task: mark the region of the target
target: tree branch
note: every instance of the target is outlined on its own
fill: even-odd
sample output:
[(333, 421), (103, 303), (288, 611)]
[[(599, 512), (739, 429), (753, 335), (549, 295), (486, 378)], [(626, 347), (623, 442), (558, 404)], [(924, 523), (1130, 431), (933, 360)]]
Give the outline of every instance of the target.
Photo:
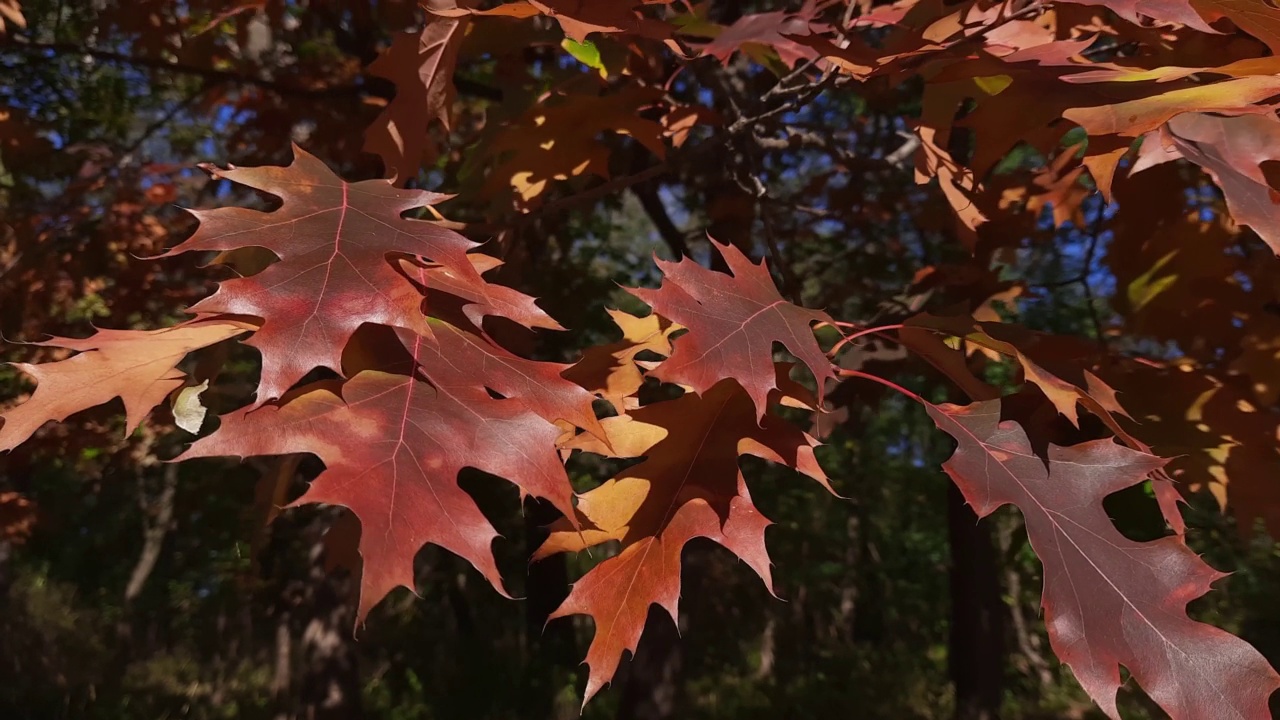
[(637, 184), (630, 189), (637, 198), (656, 229), (673, 253), (676, 259), (689, 255), (689, 250), (684, 235), (671, 218), (656, 189), (648, 184)]
[[(254, 75), (167, 60), (163, 58), (131, 55), (72, 43), (44, 43), (24, 42), (11, 38), (0, 42), (0, 53), (17, 53), (40, 56), (55, 55), (82, 55), (105, 61), (204, 78), (207, 82), (249, 85), (262, 88), (283, 96), (316, 98), (357, 96), (390, 97), (374, 85), (361, 83), (312, 87), (274, 80)], [(502, 101), (502, 91), (468, 79), (454, 76), (454, 84), (460, 94), (495, 102)]]

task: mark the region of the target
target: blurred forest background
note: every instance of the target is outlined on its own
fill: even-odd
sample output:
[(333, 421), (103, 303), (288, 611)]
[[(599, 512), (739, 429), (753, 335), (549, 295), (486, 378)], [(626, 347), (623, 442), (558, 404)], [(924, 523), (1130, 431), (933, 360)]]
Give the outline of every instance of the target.
[[(553, 512), (476, 492), (504, 538), (497, 546), (515, 603), (499, 597), (466, 563), (433, 546), (418, 557), (418, 597), (397, 591), (353, 633), (352, 582), (325, 553), (324, 532), (342, 515), (309, 507), (264, 522), (316, 472), (313, 461), (165, 464), (192, 436), (156, 421), (124, 439), (121, 419), (99, 407), (0, 460), (0, 718), (571, 718), (577, 716), (589, 622), (544, 619), (590, 558), (525, 561)], [(294, 140), (351, 180), (381, 176), (378, 158), (362, 152), (363, 133), (395, 89), (366, 70), (396, 32), (419, 23), (412, 1), (287, 0), (223, 17), (232, 2), (22, 0), (23, 25), (10, 17), (0, 36), (0, 332), (7, 341), (88, 335), (92, 327), (151, 327), (173, 321), (214, 279), (186, 258), (144, 261), (188, 234), (194, 221), (179, 208), (266, 202), (198, 170), (195, 163), (287, 164)], [(840, 393), (840, 425), (820, 456), (842, 499), (832, 499), (759, 462), (755, 501), (778, 524), (768, 532), (781, 603), (722, 549), (696, 544), (688, 551), (679, 634), (664, 618), (651, 623), (637, 656), (584, 714), (589, 719), (1101, 717), (1048, 649), (1039, 613), (1040, 576), (1017, 514), (1008, 508), (979, 523), (938, 468), (952, 447), (917, 406), (866, 387)], [(788, 120), (840, 141), (840, 150), (797, 141), (763, 149), (771, 193), (758, 204), (725, 178), (716, 146), (690, 150), (667, 173), (618, 193), (548, 213), (521, 215), (478, 192), (489, 168), (466, 150), (529, 107), (542, 90), (591, 73), (551, 44), (496, 35), (476, 38), (457, 74), (461, 122), (419, 185), (462, 195), (442, 208), (450, 218), (515, 226), (503, 239), (509, 282), (532, 294), (572, 332), (540, 335), (527, 349), (542, 358), (572, 361), (581, 346), (612, 340), (606, 307), (639, 308), (613, 284), (656, 284), (651, 254), (710, 257), (705, 232), (746, 247), (765, 231), (785, 240), (786, 282), (810, 305), (847, 319), (878, 318), (921, 286), (917, 267), (934, 268), (931, 303), (961, 304), (981, 295), (981, 312), (1003, 313), (1037, 329), (1100, 338), (1129, 320), (1108, 208), (1092, 195), (1070, 222), (1028, 221), (1020, 247), (1001, 253), (998, 271), (972, 263), (950, 233), (936, 188), (915, 185), (903, 129), (917, 108), (909, 86), (868, 95), (855, 86), (819, 96)], [(1263, 532), (1244, 533), (1207, 498), (1188, 508), (1190, 545), (1232, 576), (1192, 608), (1197, 616), (1241, 634), (1275, 662), (1280, 659), (1280, 553)], [(1168, 193), (1166, 207), (1200, 206), (1209, 227), (1222, 201), (1194, 170), (1175, 163), (1140, 176), (1143, 189), (1117, 181), (1117, 193)], [(1109, 509), (1128, 535), (1149, 538), (1162, 532), (1156, 509), (1120, 495)], [(743, 57), (718, 70), (730, 92), (750, 96), (772, 76)], [(941, 401), (951, 392), (940, 378), (903, 363), (898, 381)], [(1001, 166), (1011, 185), (1045, 171), (1044, 158), (1017, 152)], [(617, 175), (643, 167), (644, 150), (611, 134)], [(19, 372), (0, 367), (0, 398), (15, 399), (31, 387)], [(716, 3), (712, 19), (723, 24), (770, 3)], [(1159, 716), (1132, 686), (1121, 694), (1129, 717)], [(0, 359), (28, 361), (42, 349), (6, 344)], [(887, 345), (865, 352), (864, 363), (900, 361)], [(255, 356), (248, 354), (232, 375), (251, 386)], [(599, 469), (580, 462), (571, 468), (586, 488)], [(987, 378), (1008, 384), (1009, 368), (991, 362)], [(810, 181), (841, 174), (815, 197)], [(706, 92), (691, 79), (672, 93)], [(1244, 235), (1238, 242), (1262, 255), (1262, 244)]]

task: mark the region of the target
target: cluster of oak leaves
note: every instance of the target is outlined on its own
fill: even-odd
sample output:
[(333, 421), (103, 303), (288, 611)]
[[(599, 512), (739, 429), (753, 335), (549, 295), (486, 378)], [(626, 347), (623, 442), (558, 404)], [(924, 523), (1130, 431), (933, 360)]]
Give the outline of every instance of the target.
[[(200, 230), (170, 253), (266, 247), (280, 259), (259, 274), (222, 282), (218, 292), (191, 308), (197, 319), (156, 332), (104, 330), (85, 340), (55, 339), (47, 343), (82, 352), (64, 361), (21, 367), (39, 382), (33, 397), (4, 415), (0, 448), (12, 449), (45, 423), (120, 397), (131, 429), (185, 381), (176, 366), (190, 352), (246, 333), (263, 358), (257, 403), (224, 416), (216, 432), (195, 442), (182, 458), (313, 453), (327, 466), (298, 503), (327, 503), (349, 507), (361, 522), (361, 618), (393, 588), (413, 585), (413, 557), (428, 542), (465, 557), (501, 591), (502, 585), (490, 548), (497, 534), (455, 479), (468, 465), (507, 479), (525, 493), (548, 500), (565, 515), (535, 557), (620, 540), (622, 551), (583, 576), (554, 617), (580, 613), (595, 618), (587, 698), (611, 678), (624, 649), (635, 649), (651, 602), (676, 615), (682, 546), (693, 537), (711, 537), (771, 581), (763, 534), (768, 522), (753, 506), (736, 459), (745, 452), (791, 467), (827, 486), (813, 451), (818, 441), (770, 410), (777, 403), (816, 409), (818, 399), (789, 377), (790, 365), (773, 362), (772, 344), (781, 341), (823, 384), (837, 372), (814, 338), (812, 323), (835, 323), (825, 315), (782, 299), (766, 270), (729, 245), (720, 248), (733, 275), (707, 270), (689, 260), (661, 264), (666, 277), (661, 289), (631, 291), (655, 310), (650, 316), (614, 315), (624, 337), (619, 343), (593, 348), (573, 367), (524, 359), (504, 350), (480, 329), (484, 316), (501, 316), (533, 329), (558, 327), (528, 296), (485, 280), (482, 273), (500, 264), (458, 233), (400, 215), (439, 198), (429, 192), (393, 188), (386, 180), (347, 184), (299, 149), (290, 167), (236, 168), (216, 174), (285, 199), (273, 214), (233, 207), (199, 212)], [(1023, 509), (1032, 543), (1046, 564), (1046, 610), (1056, 649), (1090, 691), (1105, 701), (1118, 684), (1116, 663), (1123, 663), (1159, 701), (1210, 711), (1216, 693), (1232, 687), (1232, 702), (1265, 707), (1271, 670), (1250, 646), (1224, 632), (1188, 619), (1182, 608), (1219, 576), (1174, 536), (1147, 544), (1129, 541), (1112, 527), (1100, 503), (1107, 494), (1148, 479), (1165, 461), (1106, 439), (1049, 451), (1047, 468), (1017, 423), (1000, 421), (998, 400), (963, 406), (926, 404), (933, 419), (960, 444), (946, 468), (981, 515), (1009, 502)], [(646, 460), (575, 499), (559, 453), (574, 450)], [(646, 374), (688, 389), (680, 398), (638, 407), (635, 397)], [(364, 322), (395, 328), (390, 343), (351, 352), (347, 343)], [(982, 337), (981, 327), (957, 330), (950, 319), (920, 317), (919, 327)], [(316, 366), (339, 370), (345, 379), (292, 387)], [(619, 414), (597, 420), (594, 397), (606, 398)], [(1080, 397), (1105, 418), (1112, 412), (1092, 391)], [(635, 359), (646, 349), (669, 357), (656, 365)], [(1215, 672), (1203, 665), (1205, 657), (1232, 657)]]
[[(968, 405), (934, 405), (904, 389), (959, 446), (944, 468), (981, 516), (1009, 503), (1023, 512), (1031, 544), (1044, 564), (1044, 610), (1053, 648), (1093, 698), (1114, 718), (1122, 664), (1157, 703), (1176, 717), (1268, 717), (1267, 702), (1280, 679), (1255, 649), (1226, 632), (1189, 619), (1184, 608), (1220, 576), (1184, 545), (1175, 491), (1158, 458), (1117, 420), (1125, 414), (1110, 387), (1089, 372), (1052, 372), (1024, 351), (1025, 335), (969, 318), (919, 316), (887, 329), (844, 323), (783, 299), (767, 271), (732, 246), (717, 246), (730, 272), (708, 271), (690, 260), (659, 262), (665, 277), (660, 289), (631, 291), (654, 311), (645, 317), (614, 313), (622, 340), (588, 350), (574, 366), (527, 360), (504, 349), (484, 330), (484, 318), (497, 316), (531, 329), (561, 329), (530, 297), (484, 279), (500, 262), (461, 235), (404, 213), (436, 204), (444, 197), (378, 180), (350, 184), (297, 148), (292, 166), (212, 170), (215, 175), (277, 196), (284, 204), (272, 213), (233, 207), (199, 212), (200, 229), (168, 254), (267, 248), (278, 260), (257, 274), (223, 281), (215, 294), (191, 308), (194, 320), (155, 331), (102, 330), (86, 340), (55, 338), (45, 344), (79, 352), (61, 361), (19, 367), (38, 382), (32, 397), (2, 415), (0, 451), (12, 449), (49, 421), (120, 398), (131, 430), (188, 382), (178, 366), (192, 352), (241, 337), (262, 354), (257, 401), (222, 417), (216, 431), (195, 441), (181, 458), (313, 454), (326, 466), (298, 503), (347, 506), (360, 521), (361, 618), (393, 588), (413, 585), (413, 556), (429, 542), (464, 557), (502, 591), (490, 544), (497, 534), (456, 480), (463, 467), (477, 467), (551, 503), (564, 515), (535, 557), (617, 542), (622, 548), (581, 577), (554, 617), (583, 613), (594, 618), (587, 700), (612, 678), (624, 650), (635, 650), (651, 603), (677, 614), (682, 546), (695, 537), (710, 538), (732, 551), (771, 584), (764, 532), (769, 522), (753, 505), (737, 459), (746, 453), (785, 465), (830, 489), (813, 453), (819, 441), (775, 412), (779, 405), (821, 412), (823, 389), (838, 376), (880, 379), (833, 364), (814, 336), (815, 325), (837, 328), (848, 342), (873, 334), (896, 341), (944, 370), (955, 361), (943, 338), (957, 338), (1013, 359), (1063, 414), (1075, 421), (1079, 405), (1100, 419), (1116, 438), (1045, 449), (1034, 446), (1022, 424), (1001, 418), (1001, 400), (982, 383), (959, 380), (975, 401)], [(1058, 107), (1033, 80), (1048, 69), (1064, 78), (1087, 41), (1049, 41), (1025, 29), (985, 35), (988, 53), (939, 75), (925, 98), (918, 172), (940, 182), (963, 224), (972, 229), (985, 222), (979, 181), (1010, 144), (1050, 117), (1063, 117), (1089, 132), (1083, 160), (1103, 194), (1135, 137), (1147, 137), (1133, 171), (1180, 156), (1205, 168), (1220, 182), (1234, 216), (1276, 247), (1265, 178), (1257, 163), (1239, 162), (1243, 138), (1280, 137), (1275, 117), (1246, 109), (1280, 92), (1275, 55), (1241, 60), (1224, 67), (1137, 71), (1113, 65), (1071, 75), (1064, 82), (1142, 88), (1205, 71), (1228, 78), (1216, 84), (1150, 96), (1120, 92), (1081, 107)], [(810, 3), (802, 15), (749, 16), (701, 51), (723, 59), (750, 42), (862, 79), (969, 41), (969, 26), (1010, 30), (1028, 3), (969, 3), (915, 33), (917, 46), (886, 54), (812, 21), (823, 3)], [(487, 11), (511, 17), (552, 16), (571, 39), (599, 32), (661, 37), (671, 29), (636, 12), (636, 3), (560, 3), (529, 0)], [(1121, 17), (1165, 21), (1216, 34), (1206, 22), (1226, 18), (1280, 50), (1280, 26), (1226, 2), (1129, 1), (1111, 7)], [(412, 167), (424, 152), (404, 129), (435, 108), (447, 125), (448, 73), (419, 81), (420, 107), (394, 103), (369, 137), (391, 167)], [(1102, 508), (1106, 495), (1149, 480), (1175, 534), (1153, 542), (1132, 542), (1116, 530)], [(575, 495), (563, 465), (572, 451), (643, 460), (589, 492)], [(969, 114), (980, 152), (963, 167), (946, 153), (947, 118), (977, 89), (1000, 101)], [(445, 55), (464, 9), (436, 10), (416, 49)], [(918, 8), (907, 1), (863, 14), (846, 29), (895, 27)], [(675, 399), (641, 405), (637, 395), (647, 376), (685, 390)], [(781, 343), (813, 375), (817, 394), (792, 379), (793, 365), (774, 361), (773, 343)], [(1005, 111), (1017, 100), (1026, 112), (1005, 123), (983, 123), (981, 112)], [(335, 371), (342, 379), (297, 384), (319, 367)], [(615, 410), (601, 419), (593, 406), (601, 398)]]

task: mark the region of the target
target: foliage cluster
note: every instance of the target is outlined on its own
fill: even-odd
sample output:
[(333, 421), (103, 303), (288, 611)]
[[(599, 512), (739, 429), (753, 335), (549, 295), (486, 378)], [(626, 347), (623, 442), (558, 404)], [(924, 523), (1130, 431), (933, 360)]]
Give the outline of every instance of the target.
[[(945, 508), (951, 571), (947, 658), (957, 717), (992, 717), (1004, 703), (1006, 635), (1016, 639), (1023, 677), (1061, 687), (1026, 609), (1042, 584), (1043, 640), (1104, 715), (1118, 719), (1122, 700), (1175, 717), (1270, 717), (1274, 650), (1265, 612), (1214, 602), (1209, 586), (1225, 576), (1199, 553), (1252, 554), (1241, 577), (1264, 598), (1275, 562), (1267, 535), (1280, 528), (1280, 9), (1230, 0), (805, 0), (803, 3), (150, 1), (68, 9), (58, 2), (0, 0), (0, 57), (16, 79), (0, 83), (0, 329), (7, 338), (58, 334), (12, 350), (14, 399), (0, 415), (0, 587), (18, 619), (10, 671), (32, 673), (31, 657), (61, 669), (57, 648), (83, 631), (65, 585), (66, 557), (16, 576), (4, 567), (66, 528), (84, 528), (130, 474), (141, 502), (142, 547), (129, 570), (99, 567), (101, 586), (123, 585), (114, 636), (79, 644), (84, 673), (135, 658), (152, 635), (187, 639), (119, 682), (163, 688), (208, 715), (276, 711), (351, 716), (352, 704), (421, 692), (423, 679), (402, 662), (395, 687), (358, 683), (351, 621), (405, 653), (392, 639), (400, 625), (433, 626), (389, 608), (399, 587), (448, 596), (440, 653), (470, 644), (456, 673), (508, 663), (537, 666), (536, 645), (575, 654), (586, 637), (584, 687), (561, 661), (466, 712), (501, 714), (504, 693), (540, 695), (551, 708), (615, 702), (622, 716), (668, 716), (675, 701), (659, 689), (677, 672), (672, 640), (645, 660), (640, 639), (670, 634), (682, 600), (756, 614), (722, 597), (717, 587), (741, 588), (692, 547), (714, 542), (746, 564), (774, 592), (765, 507), (827, 550), (786, 552), (812, 564), (798, 585), (823, 596), (823, 629), (849, 646), (892, 630), (890, 584), (928, 572), (870, 540), (888, 518), (911, 516), (908, 483), (927, 483), (939, 466), (955, 484)], [(275, 673), (228, 646), (227, 627), (261, 636), (261, 618), (217, 612), (217, 623), (176, 633), (145, 621), (146, 585), (184, 523), (209, 524), (173, 561), (167, 602), (195, 606), (275, 583)], [(779, 658), (805, 663), (772, 614), (760, 624), (754, 671), (722, 674), (692, 702), (710, 717), (762, 703), (746, 687), (789, 672), (786, 693), (817, 693)], [(500, 596), (528, 596), (530, 623), (476, 648), (477, 571)], [(208, 476), (212, 456), (246, 459), (260, 474), (252, 500)], [(93, 706), (94, 683), (64, 677), (64, 714)], [(874, 654), (846, 652), (821, 673), (866, 676)], [(220, 657), (212, 681), (185, 676), (183, 653)], [(648, 695), (592, 699), (625, 670)], [(230, 157), (246, 165), (204, 165), (209, 181), (186, 160), (194, 155)], [(299, 631), (311, 667), (294, 679), (293, 635)], [(706, 664), (733, 665), (731, 648), (707, 649)], [(572, 629), (534, 642), (539, 622)], [(194, 577), (220, 564), (231, 582)], [(20, 616), (66, 607), (64, 620)], [(939, 553), (936, 533), (915, 548)]]

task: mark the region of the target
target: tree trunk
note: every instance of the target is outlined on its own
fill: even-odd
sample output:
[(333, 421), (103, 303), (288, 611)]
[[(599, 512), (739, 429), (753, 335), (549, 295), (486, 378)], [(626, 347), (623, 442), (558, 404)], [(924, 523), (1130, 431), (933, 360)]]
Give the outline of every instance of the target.
[(955, 719), (960, 720), (994, 720), (998, 718), (1003, 695), (1005, 648), (1004, 620), (1006, 612), (1001, 598), (997, 565), (989, 525), (981, 522), (965, 503), (958, 487), (948, 485), (948, 520), (951, 554), (950, 587), (952, 602), (948, 662), (955, 693)]
[[(525, 694), (529, 699), (529, 717), (545, 717), (551, 720), (572, 720), (581, 714), (576, 697), (560, 692), (571, 669), (579, 665), (580, 657), (576, 647), (573, 623), (564, 621), (547, 624), (548, 617), (566, 599), (571, 584), (564, 555), (556, 555), (530, 564), (527, 574), (525, 648), (528, 687)], [(547, 536), (546, 526), (560, 517), (560, 513), (547, 501), (529, 500), (524, 520), (527, 545), (530, 549), (538, 547)]]
[(161, 555), (166, 537), (173, 526), (174, 504), (178, 481), (178, 464), (166, 464), (162, 472), (162, 486), (159, 496), (152, 502), (143, 502), (144, 513), (151, 518), (145, 521), (143, 547), (134, 566), (124, 592), (123, 601), (127, 611), (141, 594)]
[(651, 606), (644, 631), (635, 656), (629, 664), (621, 695), (618, 720), (665, 720), (676, 717), (682, 660), (679, 629), (661, 608)]
[(274, 720), (291, 720), (292, 656), (293, 639), (290, 624), (290, 614), (283, 610), (278, 617), (276, 623), (273, 677), (271, 687), (275, 709)]
[(302, 706), (301, 717), (307, 720), (355, 720), (362, 717), (361, 686), (354, 646), (354, 609), (350, 601), (350, 574), (345, 572), (331, 573), (326, 570), (323, 555), (322, 523), (315, 523), (309, 529), (311, 570), (309, 588), (299, 612), (307, 619), (303, 628), (299, 652), (301, 669), (300, 687)]

